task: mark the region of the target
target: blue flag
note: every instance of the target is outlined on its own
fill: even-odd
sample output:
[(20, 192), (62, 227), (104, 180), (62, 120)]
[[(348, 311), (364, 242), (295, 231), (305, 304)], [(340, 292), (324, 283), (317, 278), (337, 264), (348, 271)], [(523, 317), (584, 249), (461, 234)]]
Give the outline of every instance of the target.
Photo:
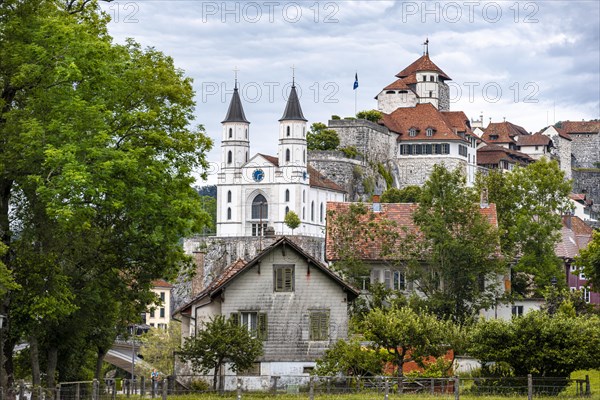
[(355, 75), (355, 79), (353, 87), (353, 90), (357, 89), (359, 85), (358, 81), (357, 72)]

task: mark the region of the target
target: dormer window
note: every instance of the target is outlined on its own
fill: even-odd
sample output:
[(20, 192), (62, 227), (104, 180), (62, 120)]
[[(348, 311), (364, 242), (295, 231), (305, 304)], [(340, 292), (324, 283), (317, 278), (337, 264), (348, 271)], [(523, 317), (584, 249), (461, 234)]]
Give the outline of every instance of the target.
[(427, 76), (425, 75), (423, 75), (422, 79), (424, 82), (427, 81)]
[(415, 128), (410, 128), (409, 131), (409, 136), (414, 137), (415, 137), (417, 133), (417, 129)]
[(385, 92), (387, 93), (385, 94), (395, 94), (395, 91), (391, 90), (389, 90)]
[(435, 81), (435, 77), (434, 76), (430, 76), (430, 81), (433, 82)]
[(490, 140), (498, 140), (499, 136), (497, 135), (490, 135)]
[(430, 136), (429, 137), (433, 136), (434, 130), (433, 128), (427, 128), (426, 131), (426, 136)]

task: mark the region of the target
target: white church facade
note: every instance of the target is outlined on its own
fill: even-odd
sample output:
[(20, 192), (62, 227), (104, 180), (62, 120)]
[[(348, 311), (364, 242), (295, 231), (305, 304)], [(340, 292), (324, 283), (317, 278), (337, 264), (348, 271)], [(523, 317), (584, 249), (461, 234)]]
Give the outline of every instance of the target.
[[(237, 80), (226, 117), (222, 122), (222, 158), (217, 187), (217, 236), (224, 237), (263, 236), (269, 232), (278, 235), (303, 235), (325, 237), (325, 209), (327, 201), (345, 201), (345, 191), (332, 181), (324, 177), (307, 163), (307, 120), (303, 114), (294, 83), (292, 86), (284, 113), (280, 120), (278, 136), (279, 140), (277, 157), (261, 154), (249, 157), (250, 145), (250, 123), (246, 118), (238, 91)], [(293, 210), (301, 220), (300, 226), (293, 230), (287, 227), (284, 222), (285, 215)]]

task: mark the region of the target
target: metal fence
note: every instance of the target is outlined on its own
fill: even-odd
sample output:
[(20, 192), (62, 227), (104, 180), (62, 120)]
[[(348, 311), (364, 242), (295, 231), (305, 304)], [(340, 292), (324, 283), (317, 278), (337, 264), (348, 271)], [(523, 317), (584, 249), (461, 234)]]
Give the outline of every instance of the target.
[(542, 396), (553, 396), (559, 398), (590, 397), (599, 393), (600, 389), (591, 388), (589, 376), (584, 379), (526, 377), (520, 378), (461, 378), (457, 377), (445, 378), (401, 378), (385, 376), (358, 377), (354, 376), (280, 376), (264, 375), (248, 376), (228, 375), (220, 376), (215, 390), (212, 385), (214, 376), (186, 376), (170, 377), (154, 382), (142, 378), (138, 380), (122, 379), (107, 379), (103, 381), (62, 382), (52, 389), (36, 387), (22, 383), (10, 389), (6, 393), (0, 390), (0, 400), (113, 400), (131, 397), (166, 400), (171, 397), (193, 394), (216, 393), (233, 395), (240, 400), (248, 393), (259, 392), (273, 396), (284, 395), (294, 395), (312, 400), (316, 397), (329, 395), (358, 394), (368, 395), (369, 399), (378, 399), (387, 400), (389, 396), (399, 396), (411, 394), (435, 395), (444, 398), (459, 400), (462, 395), (489, 396), (496, 395), (526, 397), (530, 400)]

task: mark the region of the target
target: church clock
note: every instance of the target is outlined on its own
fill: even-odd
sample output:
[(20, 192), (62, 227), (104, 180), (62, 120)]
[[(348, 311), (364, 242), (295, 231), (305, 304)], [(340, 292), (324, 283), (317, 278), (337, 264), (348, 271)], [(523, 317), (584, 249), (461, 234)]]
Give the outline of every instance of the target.
[(264, 178), (264, 171), (261, 169), (257, 169), (253, 171), (252, 176), (254, 180), (254, 181), (259, 182), (263, 180)]

